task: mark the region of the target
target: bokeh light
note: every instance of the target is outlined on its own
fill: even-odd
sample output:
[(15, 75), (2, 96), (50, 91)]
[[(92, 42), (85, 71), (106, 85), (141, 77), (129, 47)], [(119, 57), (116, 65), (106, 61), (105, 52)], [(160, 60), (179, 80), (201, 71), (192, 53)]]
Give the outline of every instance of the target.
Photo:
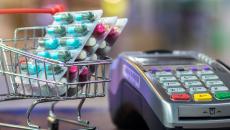
[(107, 16), (111, 16), (116, 15), (122, 17), (124, 17), (127, 13), (129, 5), (129, 0), (101, 0), (101, 5), (104, 11), (104, 14)]

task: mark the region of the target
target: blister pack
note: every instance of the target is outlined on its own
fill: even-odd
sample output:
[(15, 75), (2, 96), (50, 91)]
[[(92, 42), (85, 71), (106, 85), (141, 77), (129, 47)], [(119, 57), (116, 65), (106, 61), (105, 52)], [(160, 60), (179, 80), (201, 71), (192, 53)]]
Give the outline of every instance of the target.
[[(115, 24), (117, 19), (117, 17), (104, 17), (106, 18), (101, 18), (98, 23), (94, 30), (93, 34), (88, 40), (85, 45), (84, 49), (81, 51), (76, 60), (76, 61), (89, 60), (97, 60), (97, 56), (95, 53), (95, 52), (100, 45), (105, 39)], [(67, 73), (69, 73), (69, 79), (65, 79), (67, 78), (66, 74), (62, 77), (61, 82), (66, 81), (70, 82), (74, 81), (76, 77), (76, 73), (79, 73), (79, 81), (80, 79), (82, 83), (83, 82), (82, 77), (87, 76), (85, 77), (90, 77), (91, 74), (90, 71), (85, 71), (89, 68), (85, 67), (81, 67), (78, 71), (72, 71), (75, 70), (70, 68), (75, 68), (78, 66), (71, 66)], [(69, 88), (72, 89), (73, 91), (73, 88)], [(88, 72), (90, 73), (87, 73)]]
[[(111, 26), (110, 25), (109, 34), (108, 32), (104, 38), (102, 39), (105, 39), (99, 42), (101, 43), (97, 44), (91, 44), (94, 42), (90, 42), (86, 44), (86, 46), (79, 56), (82, 56), (78, 59), (81, 60), (91, 60), (97, 58), (97, 59), (101, 59), (106, 56), (107, 52), (109, 52), (111, 48), (111, 47), (116, 41), (126, 25), (128, 20), (126, 19), (128, 18), (120, 18), (122, 19), (117, 19), (115, 24)], [(98, 67), (93, 65), (92, 66), (84, 67), (85, 71), (87, 69), (88, 74), (84, 74), (80, 77), (79, 77), (81, 81), (86, 81), (87, 78), (83, 77), (85, 76), (89, 77), (90, 76), (94, 73), (95, 67)], [(87, 44), (92, 46), (94, 47), (90, 47), (94, 49), (96, 50), (88, 49)], [(93, 55), (86, 55), (89, 54), (89, 51), (94, 53), (90, 53)], [(96, 31), (95, 30), (98, 28), (95, 28), (94, 32), (94, 35)]]
[[(114, 26), (117, 20), (117, 17), (103, 17), (105, 18), (101, 18), (99, 22), (95, 28), (92, 36), (87, 42), (86, 47), (85, 45), (84, 50), (86, 50), (87, 54), (87, 56), (86, 60), (92, 60), (92, 57), (95, 53), (98, 48), (103, 42), (108, 35), (111, 30)], [(92, 38), (97, 39), (95, 40), (91, 40)]]
[[(38, 45), (35, 50), (31, 50), (29, 53), (35, 54), (37, 56), (35, 60), (22, 61), (19, 66), (19, 71), (21, 71), (23, 75), (27, 75), (31, 78), (16, 77), (16, 83), (23, 83), (22, 87), (18, 87), (18, 92), (26, 95), (41, 96), (48, 96), (55, 95), (59, 96), (66, 95), (71, 96), (78, 93), (86, 86), (84, 82), (91, 81), (92, 75), (96, 74), (95, 70), (97, 69), (98, 65), (76, 65), (68, 66), (72, 63), (79, 62), (84, 60), (89, 61), (95, 61), (104, 58), (115, 42), (123, 30), (127, 22), (126, 18), (121, 19), (117, 19), (117, 17), (109, 17), (101, 18), (102, 14), (102, 10), (92, 10), (90, 11), (66, 12), (58, 13), (54, 15), (54, 22), (46, 27), (46, 33), (45, 37), (42, 37), (37, 40)], [(81, 84), (75, 85), (65, 85), (70, 83), (74, 83), (77, 82), (81, 82)]]
[[(97, 60), (98, 58), (97, 54), (95, 54), (96, 51), (103, 42), (108, 35), (111, 30), (115, 25), (117, 20), (117, 17), (103, 17), (105, 18), (101, 18), (99, 22), (95, 28), (93, 34), (89, 40), (87, 42), (84, 48), (81, 52), (77, 59), (77, 61), (88, 60)], [(90, 66), (83, 66), (79, 71), (79, 80), (80, 82), (84, 82), (90, 79), (91, 76), (97, 68), (96, 67), (98, 66), (92, 65)], [(71, 90), (75, 91), (76, 88), (71, 88)], [(74, 79), (70, 79), (69, 82), (74, 81)], [(84, 84), (81, 85), (84, 86)]]
[[(102, 10), (94, 10), (90, 11), (68, 12), (59, 13), (54, 15), (54, 20), (53, 24), (46, 27), (46, 33), (45, 37), (38, 39), (38, 46), (36, 50), (31, 52), (42, 58), (46, 59), (50, 59), (63, 62), (64, 63), (70, 62), (74, 62), (79, 55), (81, 51), (92, 34), (94, 29), (98, 23), (100, 18), (102, 15)], [(67, 72), (67, 68), (60, 65), (51, 64), (47, 63), (45, 65), (38, 60), (35, 64), (33, 59), (32, 61), (27, 61), (24, 66), (22, 63), (21, 72), (25, 71), (30, 77), (38, 78), (46, 80), (61, 81), (63, 76)], [(31, 85), (35, 88), (31, 88), (26, 92), (34, 91), (34, 93), (39, 86), (43, 86), (48, 84), (46, 82), (42, 82), (38, 84), (36, 80), (30, 79), (21, 79), (17, 78), (16, 82), (20, 83), (20, 80), (23, 80), (24, 85)], [(49, 88), (52, 88), (52, 83), (50, 86)]]
[(126, 18), (122, 18), (118, 19), (115, 25), (111, 30), (107, 37), (106, 37), (104, 42), (102, 42), (102, 43), (96, 51), (96, 54), (100, 57), (104, 57), (111, 49), (111, 48), (114, 44), (122, 32), (128, 21), (128, 19)]
[(88, 11), (81, 11), (67, 12), (63, 12), (57, 13), (53, 16), (54, 20), (53, 25), (63, 25), (77, 23), (88, 23), (93, 22), (102, 16), (103, 11), (101, 10), (90, 10)]
[[(105, 18), (101, 18), (99, 22), (95, 28), (93, 34), (87, 42), (83, 50), (81, 51), (79, 56), (78, 56), (76, 61), (88, 60), (90, 61), (99, 59), (98, 58), (98, 57), (95, 53), (98, 48), (102, 43), (105, 39), (111, 30), (114, 26), (117, 20), (117, 17), (103, 17)], [(80, 73), (79, 80), (82, 81), (86, 81), (83, 79), (88, 79), (83, 76), (89, 77), (91, 77), (90, 76), (92, 72), (85, 66), (83, 66), (80, 70), (79, 75)], [(75, 80), (71, 78), (69, 81), (73, 81)], [(91, 68), (94, 67), (93, 65)], [(89, 71), (86, 71), (87, 70)]]

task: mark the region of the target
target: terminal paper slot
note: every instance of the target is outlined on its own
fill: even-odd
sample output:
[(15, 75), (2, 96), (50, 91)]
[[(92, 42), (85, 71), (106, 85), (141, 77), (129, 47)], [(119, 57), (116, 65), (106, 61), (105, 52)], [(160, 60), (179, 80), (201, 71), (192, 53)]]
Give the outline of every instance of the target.
[(215, 120), (226, 119), (230, 119), (230, 110), (229, 112), (230, 106), (227, 106), (207, 105), (193, 106), (193, 105), (191, 106), (183, 106), (179, 107), (179, 120)]
[(145, 66), (151, 66), (156, 65), (154, 66), (161, 65), (188, 65), (200, 63), (197, 60), (197, 59), (190, 57), (173, 57), (175, 56), (169, 57), (164, 57), (161, 56), (157, 57), (136, 57), (133, 59), (142, 65)]
[(197, 120), (195, 121), (200, 120), (223, 120), (230, 119), (230, 116), (225, 116), (221, 117), (179, 117), (179, 120), (188, 121)]

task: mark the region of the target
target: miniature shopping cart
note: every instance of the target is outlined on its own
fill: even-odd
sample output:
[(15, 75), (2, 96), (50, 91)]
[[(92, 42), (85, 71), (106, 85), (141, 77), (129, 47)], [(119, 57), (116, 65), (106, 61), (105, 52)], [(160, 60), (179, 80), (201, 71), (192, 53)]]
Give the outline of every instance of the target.
[[(27, 122), (28, 126), (19, 126), (10, 124), (0, 123), (0, 126), (4, 127), (8, 127), (22, 129), (26, 129), (30, 130), (39, 129), (39, 126), (32, 123), (30, 116), (33, 109), (37, 104), (47, 102), (53, 102), (52, 106), (51, 106), (48, 119), (49, 125), (49, 130), (54, 130), (58, 129), (58, 125), (59, 121), (62, 121), (78, 125), (86, 129), (95, 129), (95, 127), (90, 125), (88, 121), (83, 121), (81, 118), (81, 109), (84, 102), (87, 98), (104, 97), (105, 95), (105, 88), (109, 81), (109, 75), (106, 73), (111, 62), (111, 59), (108, 57), (103, 57), (102, 59), (94, 61), (89, 61), (71, 62), (66, 63), (38, 56), (32, 52), (38, 47), (38, 39), (45, 36), (45, 27), (26, 27), (24, 28), (17, 28), (14, 33), (14, 39), (0, 39), (0, 79), (2, 84), (1, 89), (0, 101), (4, 101), (26, 99), (34, 99), (33, 103), (30, 107), (27, 112)], [(55, 105), (59, 101), (72, 100), (76, 99), (80, 99), (80, 103), (77, 110), (77, 116), (76, 120), (70, 120), (57, 117), (54, 112)], [(77, 66), (79, 70), (74, 79), (71, 82), (67, 80), (71, 77), (68, 73), (65, 75), (65, 79), (61, 80), (55, 79), (55, 75), (54, 70), (58, 67), (68, 71), (72, 66)], [(22, 61), (28, 67), (29, 62), (33, 62), (35, 66), (42, 65), (45, 69), (48, 65), (51, 72), (47, 72), (48, 70), (44, 69), (44, 78), (40, 78), (38, 74), (31, 76), (28, 68), (23, 72), (22, 69)], [(91, 70), (91, 75), (87, 76), (85, 80), (80, 80), (80, 70), (86, 67)], [(39, 69), (36, 66), (35, 69)]]

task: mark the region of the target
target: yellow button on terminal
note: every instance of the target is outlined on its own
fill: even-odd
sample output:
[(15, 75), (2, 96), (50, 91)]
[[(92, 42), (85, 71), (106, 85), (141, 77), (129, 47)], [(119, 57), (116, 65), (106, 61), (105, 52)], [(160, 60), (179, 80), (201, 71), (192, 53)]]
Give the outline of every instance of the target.
[(196, 93), (198, 94), (194, 94), (194, 101), (198, 102), (203, 101), (212, 101), (212, 95), (208, 93)]

